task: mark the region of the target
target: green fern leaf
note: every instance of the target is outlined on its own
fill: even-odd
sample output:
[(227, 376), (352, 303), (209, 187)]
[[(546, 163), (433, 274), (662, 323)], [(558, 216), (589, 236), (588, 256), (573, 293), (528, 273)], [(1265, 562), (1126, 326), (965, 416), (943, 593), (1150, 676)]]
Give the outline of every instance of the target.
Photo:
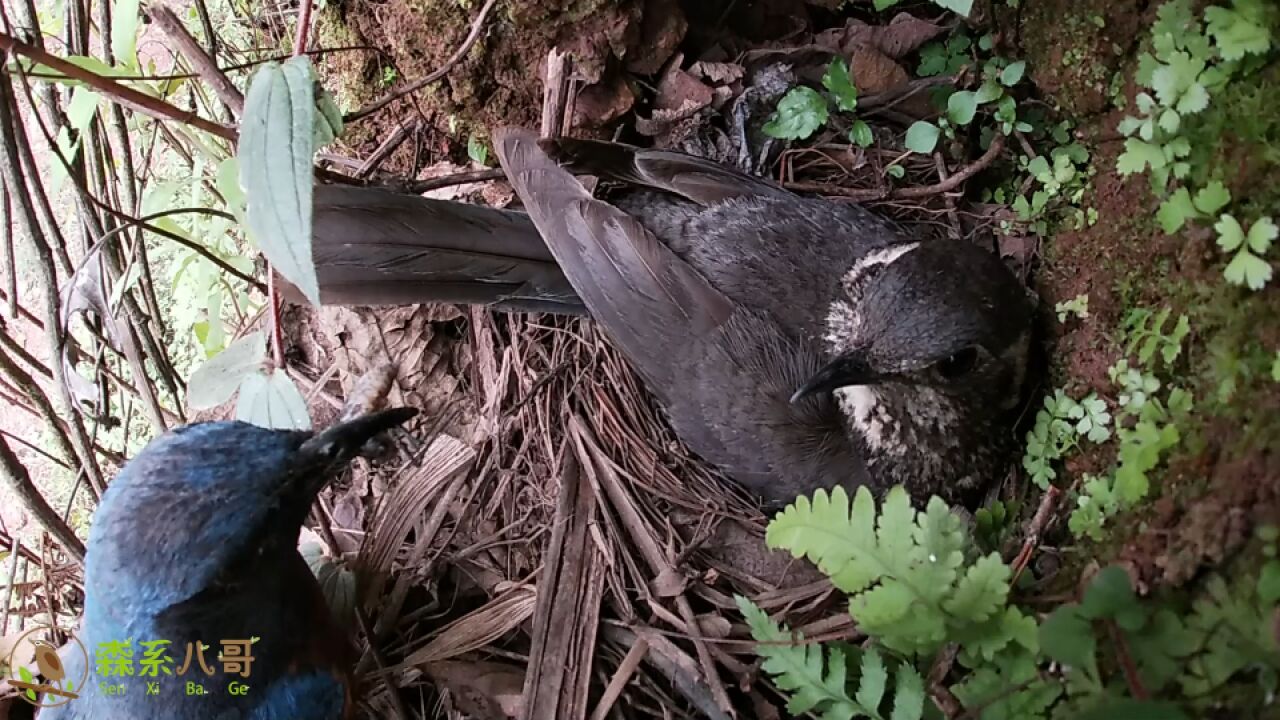
[(858, 715), (871, 715), (856, 701), (848, 696), (845, 686), (847, 675), (846, 657), (839, 649), (831, 648), (828, 660), (820, 644), (803, 644), (803, 636), (797, 633), (795, 638), (747, 598), (739, 596), (736, 600), (740, 611), (746, 619), (753, 637), (759, 644), (756, 651), (764, 660), (763, 669), (773, 677), (776, 685), (789, 693), (788, 711), (794, 715), (816, 710), (823, 712), (825, 717), (849, 719)]
[(854, 698), (865, 708), (873, 710), (879, 707), (887, 685), (888, 674), (881, 657), (874, 649), (870, 649), (863, 653), (859, 686)]
[(806, 497), (800, 496), (770, 523), (766, 532), (766, 542), (771, 548), (788, 550), (795, 557), (806, 557), (832, 578), (834, 585), (847, 593), (857, 592), (867, 587), (883, 570), (877, 567), (872, 557), (858, 562), (860, 550), (875, 548), (875, 506), (870, 492), (864, 486), (858, 489), (851, 507), (845, 489), (837, 486), (829, 496), (825, 490), (818, 490), (811, 501)]
[(894, 694), (894, 707), (889, 720), (920, 720), (923, 715), (925, 700), (925, 692), (923, 679), (917, 671), (910, 664), (902, 663), (896, 673), (896, 680)]
[(915, 554), (918, 570), (916, 585), (920, 588), (930, 602), (938, 602), (950, 591), (956, 579), (958, 570), (964, 562), (963, 549), (965, 545), (965, 537), (960, 520), (939, 497), (935, 497), (930, 500), (925, 513), (919, 515), (919, 525), (915, 532), (915, 538), (918, 548)]
[(1006, 604), (1011, 574), (1011, 570), (1001, 559), (998, 553), (994, 553), (979, 559), (966, 573), (959, 583), (953, 596), (944, 602), (944, 608), (954, 616), (978, 623), (988, 620), (997, 610)]
[(909, 557), (914, 546), (913, 531), (916, 526), (916, 512), (905, 489), (899, 486), (889, 491), (882, 505), (877, 531), (877, 537), (880, 553), (888, 559), (905, 559)]
[(1013, 643), (1032, 653), (1039, 652), (1039, 629), (1035, 619), (1024, 615), (1015, 607), (1006, 607), (1002, 613), (998, 613), (985, 623), (959, 628), (950, 639), (961, 644), (960, 662), (967, 667), (978, 667), (985, 661), (989, 662)]

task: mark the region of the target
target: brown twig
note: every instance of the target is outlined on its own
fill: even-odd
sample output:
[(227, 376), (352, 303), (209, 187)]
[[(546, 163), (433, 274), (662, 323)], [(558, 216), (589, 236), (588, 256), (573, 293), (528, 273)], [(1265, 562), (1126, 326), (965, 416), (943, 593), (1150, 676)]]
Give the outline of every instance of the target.
[(490, 169), (456, 173), (445, 176), (407, 183), (403, 187), (404, 192), (418, 194), (438, 189), (471, 183), (502, 179), (507, 176), (501, 168)]
[[(66, 435), (71, 449), (67, 459), (77, 460), (86, 471), (96, 498), (106, 488), (92, 450), (92, 443), (75, 408), (68, 381), (60, 359), (65, 340), (59, 321), (59, 301), (54, 256), (44, 236), (22, 174), (17, 137), (22, 127), (12, 87), (7, 76), (0, 76), (0, 169), (6, 177), (19, 221), (39, 261), (36, 265), (42, 276), (46, 331), (59, 398), (68, 417)], [(55, 433), (61, 433), (62, 429), (52, 405), (43, 408), (49, 413), (47, 419)], [(23, 143), (27, 140), (24, 132)]]
[(16, 259), (14, 238), (11, 217), (11, 203), (7, 186), (0, 177), (0, 230), (3, 234), (3, 253), (4, 251), (7, 295), (7, 307), (9, 317), (15, 319), (19, 318), (18, 286), (17, 278), (18, 270)]
[(572, 72), (572, 60), (568, 53), (552, 48), (547, 54), (540, 132), (542, 137), (555, 138), (567, 133), (572, 119), (570, 88), (570, 83)]
[(467, 53), (479, 38), (486, 18), (498, 0), (487, 0), (473, 22), (469, 33), (463, 43), (444, 63), (441, 67), (424, 77), (344, 117), (345, 123), (353, 123), (381, 110), (399, 99), (416, 92), (446, 75)]
[(51, 462), (67, 470), (72, 470), (73, 468), (63, 460), (45, 451), (37, 445), (26, 440), (4, 429), (0, 429), (0, 436), (6, 437)]
[(366, 179), (402, 144), (421, 126), (418, 122), (402, 122), (392, 134), (385, 139), (365, 161), (358, 166), (355, 173), (357, 178), (362, 180)]
[(85, 69), (40, 49), (24, 43), (5, 33), (0, 33), (0, 50), (23, 56), (81, 82), (122, 105), (147, 116), (159, 119), (165, 119), (187, 124), (234, 143), (239, 135), (234, 129), (211, 121), (194, 112), (184, 111), (168, 103), (121, 84), (114, 80)]
[(959, 652), (959, 645), (952, 643), (944, 647), (938, 654), (934, 661), (927, 678), (928, 688), (930, 695), (939, 708), (949, 718), (955, 718), (959, 716), (963, 709), (959, 701), (945, 684), (945, 680)]
[(845, 188), (824, 183), (803, 181), (792, 181), (784, 184), (790, 189), (842, 197), (857, 201), (920, 199), (953, 191), (973, 176), (990, 166), (1003, 149), (1005, 142), (1003, 135), (997, 135), (992, 138), (990, 146), (977, 160), (953, 174), (949, 178), (934, 185), (900, 188), (894, 190)]
[(17, 570), (20, 560), (24, 559), (20, 551), (21, 547), (21, 538), (13, 538), (13, 551), (10, 557), (10, 566), (8, 574), (8, 582), (3, 609), (3, 614), (0, 618), (0, 636), (8, 635), (8, 625), (13, 597), (17, 583), (18, 575)]
[[(944, 197), (949, 221), (949, 237), (953, 240), (961, 240), (961, 231), (955, 198), (947, 193)], [(949, 179), (946, 164), (941, 152), (934, 152), (933, 158), (940, 182), (945, 182)]]
[(1058, 498), (1062, 493), (1057, 487), (1051, 485), (1043, 497), (1040, 505), (1028, 526), (1024, 543), (1013, 563), (1013, 574), (1010, 586), (1014, 586), (1030, 560), (1039, 539), (1051, 517)]
[(13, 453), (4, 439), (0, 436), (0, 475), (13, 493), (43, 528), (50, 533), (76, 562), (83, 565), (85, 557), (85, 546), (69, 527), (47, 502), (32, 480), (26, 468)]
[(313, 9), (313, 0), (301, 0), (298, 15), (294, 47), (292, 54), (295, 57), (305, 53), (307, 47), (311, 26), (311, 17)]
[(1150, 695), (1142, 682), (1141, 677), (1130, 653), (1124, 635), (1113, 620), (1106, 620), (1105, 624), (1115, 647), (1115, 652), (1131, 694), (1136, 700), (1148, 700)]
[[(244, 110), (244, 96), (217, 65), (215, 58), (202, 47), (198, 43), (171, 9), (162, 5), (155, 5), (147, 10), (148, 15), (177, 46), (179, 51), (190, 63), (200, 77), (207, 82), (224, 104), (237, 116), (242, 115)], [(211, 45), (215, 36), (210, 35)]]

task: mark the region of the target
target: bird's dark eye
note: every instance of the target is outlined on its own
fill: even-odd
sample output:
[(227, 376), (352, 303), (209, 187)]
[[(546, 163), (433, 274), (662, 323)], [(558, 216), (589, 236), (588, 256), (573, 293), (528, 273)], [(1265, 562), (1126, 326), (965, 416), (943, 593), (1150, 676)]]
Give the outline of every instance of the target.
[(975, 367), (978, 356), (977, 349), (970, 347), (953, 354), (937, 364), (938, 371), (945, 379), (956, 379), (967, 374)]

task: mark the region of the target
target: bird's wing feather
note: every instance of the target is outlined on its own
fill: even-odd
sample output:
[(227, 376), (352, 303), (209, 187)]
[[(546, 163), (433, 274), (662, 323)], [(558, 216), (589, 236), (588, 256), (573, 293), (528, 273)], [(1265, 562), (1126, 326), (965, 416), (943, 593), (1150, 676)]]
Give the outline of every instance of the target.
[(381, 189), (338, 185), (319, 185), (315, 190), (312, 251), (322, 301), (326, 304), (388, 305), (421, 302), (455, 302), (491, 304), (503, 309), (580, 313), (585, 312), (527, 216), (523, 213), (401, 194)]
[(643, 149), (621, 143), (569, 138), (541, 139), (540, 144), (548, 155), (566, 167), (611, 179), (674, 193), (700, 205), (714, 205), (736, 198), (761, 195), (793, 197), (789, 192), (767, 180), (746, 174), (712, 161), (683, 153), (654, 149)]
[(671, 387), (672, 366), (668, 354), (672, 343), (686, 344), (707, 335), (726, 322), (735, 310), (734, 304), (652, 234), (640, 222), (610, 204), (593, 198), (587, 190), (540, 147), (535, 134), (523, 129), (503, 129), (494, 134), (495, 148), (512, 184), (559, 265), (595, 319), (602, 324), (657, 393)]

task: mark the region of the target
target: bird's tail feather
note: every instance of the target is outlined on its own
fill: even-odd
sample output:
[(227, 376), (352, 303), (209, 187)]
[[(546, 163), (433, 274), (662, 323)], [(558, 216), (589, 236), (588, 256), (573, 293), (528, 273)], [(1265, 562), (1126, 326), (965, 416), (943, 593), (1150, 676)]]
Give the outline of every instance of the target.
[(700, 205), (716, 204), (742, 196), (784, 194), (785, 190), (765, 179), (746, 174), (722, 164), (681, 152), (640, 148), (616, 142), (561, 137), (540, 139), (538, 145), (544, 153), (568, 170), (673, 193)]
[[(380, 189), (323, 184), (314, 188), (313, 253), (322, 305), (397, 305), (437, 302), (487, 305), (498, 310), (584, 314), (585, 309), (527, 215), (518, 212), (412, 196)], [(298, 301), (302, 295), (289, 285), (285, 293)]]

